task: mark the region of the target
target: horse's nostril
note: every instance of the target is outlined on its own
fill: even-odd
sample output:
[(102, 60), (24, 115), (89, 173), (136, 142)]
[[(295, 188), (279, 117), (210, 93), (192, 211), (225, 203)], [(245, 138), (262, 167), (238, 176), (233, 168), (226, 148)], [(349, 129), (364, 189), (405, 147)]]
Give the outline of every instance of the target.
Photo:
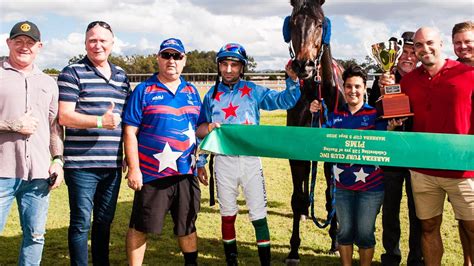
[(308, 60), (306, 64), (306, 66), (315, 67), (315, 62), (311, 60)]
[(298, 73), (301, 68), (301, 65), (299, 61), (298, 60), (294, 60), (292, 63), (292, 69), (296, 72)]

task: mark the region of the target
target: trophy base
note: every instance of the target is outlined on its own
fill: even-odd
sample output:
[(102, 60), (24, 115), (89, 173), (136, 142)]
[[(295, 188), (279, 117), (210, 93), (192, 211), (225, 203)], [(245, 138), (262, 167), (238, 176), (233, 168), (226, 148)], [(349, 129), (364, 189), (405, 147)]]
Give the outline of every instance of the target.
[(414, 114), (410, 112), (409, 97), (403, 93), (399, 93), (397, 94), (386, 94), (381, 97), (375, 104), (375, 105), (379, 118), (384, 119), (390, 118), (401, 117), (413, 116)]

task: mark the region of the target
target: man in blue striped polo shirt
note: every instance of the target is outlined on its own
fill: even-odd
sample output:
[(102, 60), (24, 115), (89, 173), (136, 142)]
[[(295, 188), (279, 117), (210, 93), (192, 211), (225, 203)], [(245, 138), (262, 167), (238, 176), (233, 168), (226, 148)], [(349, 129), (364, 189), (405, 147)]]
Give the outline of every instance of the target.
[(130, 88), (126, 73), (119, 67), (107, 61), (114, 43), (114, 36), (110, 25), (101, 21), (94, 21), (87, 26), (85, 44), (87, 55), (81, 60), (64, 68), (58, 78), (59, 94), (59, 116), (60, 124), (66, 126), (66, 133), (64, 157), (65, 161), (64, 169), (66, 183), (68, 187), (70, 211), (70, 224), (68, 232), (68, 240), (71, 265), (88, 265), (88, 235), (91, 223), (91, 212), (94, 212), (91, 237), (92, 261), (94, 265), (109, 265), (109, 248), (110, 228), (114, 215), (120, 186), (122, 161), (123, 156), (121, 114)]

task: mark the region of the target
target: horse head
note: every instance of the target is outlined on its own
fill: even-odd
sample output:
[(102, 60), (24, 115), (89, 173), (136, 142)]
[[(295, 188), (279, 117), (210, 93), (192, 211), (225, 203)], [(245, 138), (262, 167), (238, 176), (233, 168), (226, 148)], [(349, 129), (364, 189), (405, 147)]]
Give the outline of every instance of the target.
[(292, 69), (297, 73), (300, 79), (306, 79), (314, 75), (318, 64), (318, 60), (321, 55), (324, 18), (324, 14), (321, 7), (325, 0), (291, 0), (291, 4), (293, 8), (290, 20), (291, 36), (291, 41), (290, 45), (293, 55)]

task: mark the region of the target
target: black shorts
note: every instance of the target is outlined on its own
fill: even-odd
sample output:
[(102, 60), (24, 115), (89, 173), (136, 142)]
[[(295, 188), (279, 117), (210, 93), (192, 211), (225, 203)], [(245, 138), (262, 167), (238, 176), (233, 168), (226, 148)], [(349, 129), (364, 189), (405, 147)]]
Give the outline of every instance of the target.
[(195, 223), (200, 207), (200, 200), (201, 194), (197, 178), (192, 175), (169, 176), (161, 180), (157, 180), (144, 184), (141, 190), (135, 192), (132, 212), (129, 227), (141, 232), (160, 234), (163, 228), (166, 213), (170, 211), (174, 224), (174, 234), (178, 236), (186, 236), (196, 231)]

